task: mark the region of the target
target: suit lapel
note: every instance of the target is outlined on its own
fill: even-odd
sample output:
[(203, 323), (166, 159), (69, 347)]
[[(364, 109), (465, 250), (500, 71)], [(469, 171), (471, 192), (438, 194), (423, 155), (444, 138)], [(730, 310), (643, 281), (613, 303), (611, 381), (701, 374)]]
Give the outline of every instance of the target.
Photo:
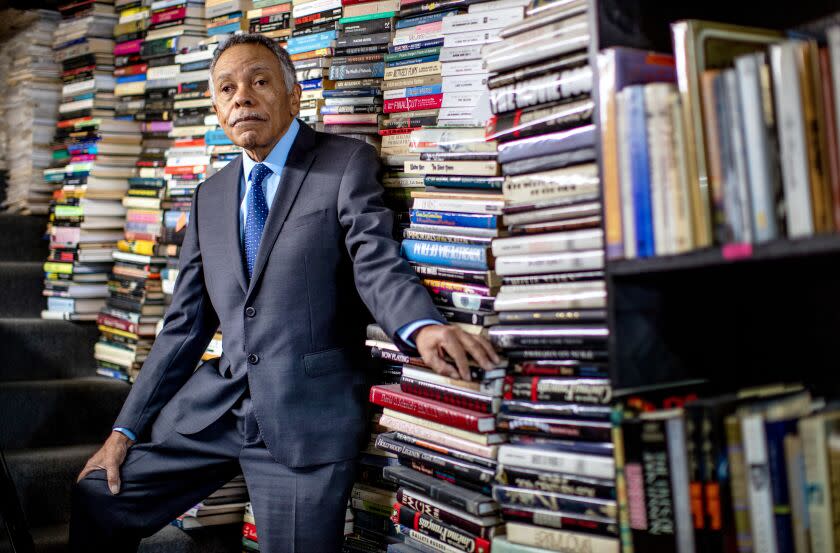
[(222, 213), (222, 231), (227, 245), (228, 255), (232, 262), (234, 274), (243, 292), (247, 292), (248, 286), (241, 246), (239, 223), (240, 213), (240, 205), (239, 190), (242, 171), (242, 159), (239, 155), (221, 170), (229, 172), (223, 178), (225, 194)]
[(315, 134), (306, 124), (301, 122), (297, 136), (290, 150), (281, 178), (276, 195), (271, 206), (261, 239), (250, 284), (247, 289), (246, 300), (253, 290), (263, 271), (277, 237), (297, 196), (303, 182), (315, 157), (314, 150)]

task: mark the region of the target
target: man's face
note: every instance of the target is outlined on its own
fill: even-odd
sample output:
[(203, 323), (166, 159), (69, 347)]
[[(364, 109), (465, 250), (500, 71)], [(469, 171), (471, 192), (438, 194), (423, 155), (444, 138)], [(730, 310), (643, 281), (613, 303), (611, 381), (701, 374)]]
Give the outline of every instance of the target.
[(291, 94), (287, 90), (280, 64), (273, 52), (261, 44), (241, 44), (232, 47), (221, 54), (214, 68), (213, 79), (215, 98), (213, 106), (225, 134), (237, 145), (249, 151), (259, 151), (274, 145), (300, 110), (300, 87), (296, 83)]

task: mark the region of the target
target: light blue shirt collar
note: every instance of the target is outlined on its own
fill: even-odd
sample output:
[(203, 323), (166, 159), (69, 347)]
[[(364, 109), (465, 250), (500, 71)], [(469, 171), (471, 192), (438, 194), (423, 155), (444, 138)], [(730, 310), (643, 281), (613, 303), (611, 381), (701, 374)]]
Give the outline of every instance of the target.
[[(285, 133), (262, 163), (272, 170), (275, 175), (281, 175), (287, 160), (288, 155), (298, 133), (300, 125), (295, 117)], [(251, 159), (245, 151), (242, 152), (243, 166), (243, 177), (246, 185), (252, 169), (258, 162)]]

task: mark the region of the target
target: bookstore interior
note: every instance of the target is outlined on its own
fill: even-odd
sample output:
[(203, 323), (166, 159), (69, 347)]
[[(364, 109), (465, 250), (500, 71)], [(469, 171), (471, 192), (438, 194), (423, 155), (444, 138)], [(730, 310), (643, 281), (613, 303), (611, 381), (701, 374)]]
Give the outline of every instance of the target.
[[(0, 202), (0, 552), (66, 552), (75, 476), (108, 434), (155, 341), (174, 291), (194, 194), (204, 180), (244, 153), (220, 127), (207, 81), (214, 51), (232, 35), (259, 32), (288, 51), (301, 91), (299, 122), (315, 130), (362, 140), (379, 151), (382, 199), (394, 214), (394, 240), (444, 318), (467, 333), (487, 338), (503, 360), (491, 370), (471, 363), (468, 380), (439, 373), (370, 320), (365, 341), (369, 397), (369, 433), (346, 508), (343, 553), (840, 553), (840, 375), (834, 343), (840, 336), (840, 124), (840, 1), (801, 0), (793, 5), (770, 2), (607, 0), (55, 0), (44, 2), (0, 2)], [(140, 552), (259, 552), (259, 532), (241, 474), (140, 543)], [(201, 361), (222, 356), (223, 336), (217, 331)]]

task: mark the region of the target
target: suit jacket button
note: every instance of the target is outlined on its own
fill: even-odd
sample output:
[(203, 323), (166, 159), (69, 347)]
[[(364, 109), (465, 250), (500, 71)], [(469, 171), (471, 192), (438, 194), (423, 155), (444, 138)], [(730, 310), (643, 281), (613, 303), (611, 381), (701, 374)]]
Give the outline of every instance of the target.
[(248, 355), (247, 359), (248, 363), (253, 365), (258, 363), (259, 359), (258, 355), (252, 353)]
[(254, 317), (256, 314), (256, 310), (253, 306), (248, 306), (245, 310), (245, 312), (246, 316), (250, 317)]

